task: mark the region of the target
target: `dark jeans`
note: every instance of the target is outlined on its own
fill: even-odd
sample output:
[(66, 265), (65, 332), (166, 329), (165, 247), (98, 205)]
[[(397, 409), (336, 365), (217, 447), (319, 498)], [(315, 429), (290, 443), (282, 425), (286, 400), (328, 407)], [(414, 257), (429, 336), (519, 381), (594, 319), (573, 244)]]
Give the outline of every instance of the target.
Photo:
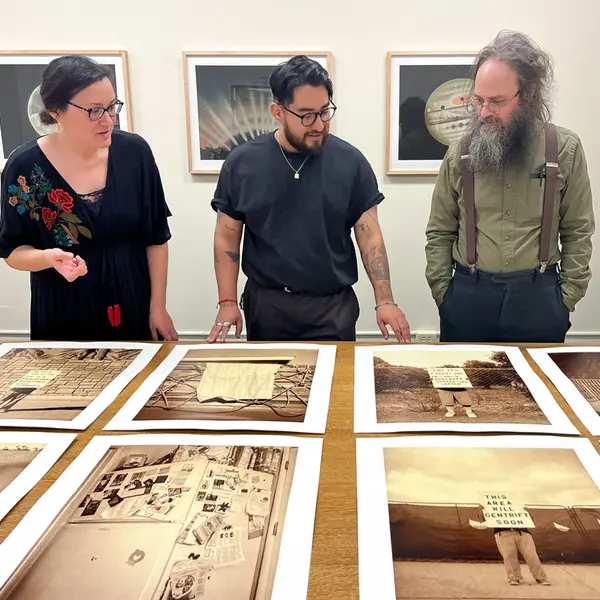
[(569, 310), (564, 303), (556, 266), (549, 266), (543, 274), (538, 269), (504, 274), (492, 274), (477, 270), (473, 275), (469, 269), (457, 264), (454, 276), (439, 308), (441, 333), (439, 341), (450, 342), (564, 343), (565, 336), (571, 325)]
[(333, 294), (327, 295), (319, 295), (290, 292), (283, 289), (263, 288), (248, 280), (242, 298), (242, 307), (244, 311), (248, 341), (356, 341), (356, 324), (359, 314), (358, 300), (352, 287), (347, 287)]

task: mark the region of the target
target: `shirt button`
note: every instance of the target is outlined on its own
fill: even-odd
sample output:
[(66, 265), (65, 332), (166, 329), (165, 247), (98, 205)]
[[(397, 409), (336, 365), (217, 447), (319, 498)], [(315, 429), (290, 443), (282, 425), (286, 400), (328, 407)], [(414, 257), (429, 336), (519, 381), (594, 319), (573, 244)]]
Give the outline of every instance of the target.
[(505, 238), (506, 241), (509, 241), (510, 240), (510, 236), (508, 235), (506, 235)]
[(510, 265), (510, 261), (507, 260), (505, 263), (507, 266)]
[(511, 216), (511, 211), (507, 210), (505, 214), (507, 215), (505, 216)]
[(511, 189), (511, 187), (512, 187), (510, 183), (509, 183), (505, 186), (509, 189)]

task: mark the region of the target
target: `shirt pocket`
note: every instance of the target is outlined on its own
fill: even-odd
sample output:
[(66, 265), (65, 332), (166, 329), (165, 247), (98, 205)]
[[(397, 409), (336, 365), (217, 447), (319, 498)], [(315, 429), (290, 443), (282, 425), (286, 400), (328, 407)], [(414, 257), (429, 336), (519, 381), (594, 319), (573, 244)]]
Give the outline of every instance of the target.
[[(527, 185), (527, 200), (524, 212), (524, 220), (527, 225), (536, 226), (541, 226), (546, 184), (546, 179), (540, 179), (538, 175), (535, 179), (532, 175)], [(553, 214), (556, 216), (560, 201), (560, 194), (561, 182), (558, 176), (555, 191), (553, 202)]]

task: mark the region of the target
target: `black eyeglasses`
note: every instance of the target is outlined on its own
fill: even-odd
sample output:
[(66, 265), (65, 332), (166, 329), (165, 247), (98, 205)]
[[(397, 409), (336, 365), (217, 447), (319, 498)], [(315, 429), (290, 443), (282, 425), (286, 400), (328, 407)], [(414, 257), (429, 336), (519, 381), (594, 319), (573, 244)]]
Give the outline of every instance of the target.
[(86, 108), (73, 103), (69, 101), (68, 104), (84, 111), (88, 113), (90, 120), (95, 121), (99, 120), (104, 116), (105, 112), (109, 114), (109, 116), (113, 117), (117, 116), (120, 112), (124, 104), (121, 100), (117, 100), (107, 107), (100, 107)]
[(279, 104), (283, 109), (299, 118), (304, 126), (309, 127), (314, 124), (318, 115), (324, 124), (332, 119), (337, 109), (337, 108), (332, 101), (330, 106), (320, 111), (309, 112), (302, 115), (293, 111), (282, 104)]

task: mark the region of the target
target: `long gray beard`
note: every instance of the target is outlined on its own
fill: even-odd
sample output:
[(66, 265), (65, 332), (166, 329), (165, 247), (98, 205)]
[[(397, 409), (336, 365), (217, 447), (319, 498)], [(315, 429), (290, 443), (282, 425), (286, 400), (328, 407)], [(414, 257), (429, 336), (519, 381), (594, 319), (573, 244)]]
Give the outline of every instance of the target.
[(525, 154), (533, 127), (533, 119), (521, 109), (517, 109), (509, 124), (494, 128), (487, 126), (484, 119), (476, 118), (471, 122), (468, 133), (470, 138), (469, 149), (473, 169), (477, 172), (499, 173), (503, 172), (507, 165), (515, 162)]

